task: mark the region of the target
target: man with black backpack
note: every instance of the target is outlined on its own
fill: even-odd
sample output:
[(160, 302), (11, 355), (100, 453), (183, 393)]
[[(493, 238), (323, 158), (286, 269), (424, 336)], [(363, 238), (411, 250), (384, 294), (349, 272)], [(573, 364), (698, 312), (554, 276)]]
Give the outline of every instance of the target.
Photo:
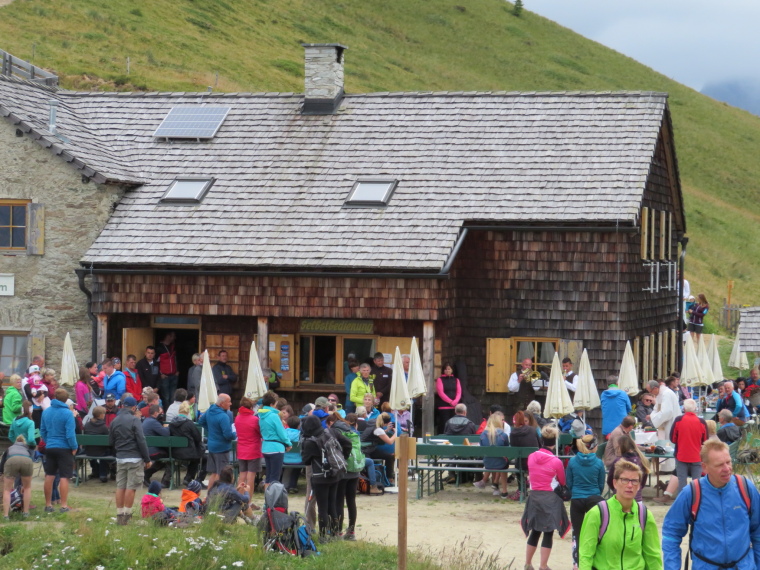
[(718, 440), (708, 439), (701, 448), (702, 469), (707, 475), (691, 482), (678, 496), (665, 517), (662, 529), (662, 544), (665, 570), (681, 570), (681, 540), (689, 532), (689, 548), (694, 570), (711, 570), (717, 568), (744, 570), (754, 570), (760, 567), (760, 494), (754, 485), (742, 476), (734, 475), (728, 445)]

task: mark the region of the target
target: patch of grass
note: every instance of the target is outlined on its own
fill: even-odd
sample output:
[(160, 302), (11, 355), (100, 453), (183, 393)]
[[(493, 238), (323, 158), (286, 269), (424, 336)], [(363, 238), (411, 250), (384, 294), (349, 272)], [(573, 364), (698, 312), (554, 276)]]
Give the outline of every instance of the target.
[(303, 66), (302, 64), (289, 60), (281, 59), (277, 59), (271, 62), (272, 66), (276, 68), (286, 72), (297, 77), (303, 77), (304, 73)]
[[(735, 279), (734, 299), (743, 304), (760, 304), (760, 289), (752, 285), (760, 279), (760, 260), (746, 245), (760, 242), (760, 215), (752, 209), (760, 189), (760, 118), (705, 97), (635, 61), (526, 10), (516, 19), (512, 14), (513, 4), (491, 0), (472, 0), (465, 5), (458, 0), (388, 0), (380, 5), (369, 2), (330, 2), (326, 0), (259, 1), (242, 3), (190, 0), (178, 4), (171, 0), (155, 0), (141, 5), (93, 0), (54, 3), (49, 0), (27, 0), (0, 7), (0, 35), (4, 49), (20, 57), (29, 56), (33, 42), (36, 46), (35, 63), (60, 74), (65, 88), (82, 86), (82, 70), (87, 70), (89, 85), (96, 89), (133, 89), (131, 84), (116, 85), (109, 79), (117, 70), (99, 60), (122, 61), (131, 54), (160, 53), (160, 65), (151, 62), (140, 71), (139, 83), (157, 91), (205, 90), (212, 69), (229, 78), (217, 90), (264, 91), (303, 91), (302, 74), (288, 64), (272, 65), (274, 61), (303, 62), (301, 42), (345, 42), (350, 48), (346, 55), (346, 92), (374, 91), (503, 90), (545, 91), (580, 90), (640, 90), (668, 92), (687, 219), (688, 251), (685, 274), (693, 286), (712, 300), (724, 297), (727, 280)], [(79, 34), (88, 34), (86, 42), (77, 40)]]

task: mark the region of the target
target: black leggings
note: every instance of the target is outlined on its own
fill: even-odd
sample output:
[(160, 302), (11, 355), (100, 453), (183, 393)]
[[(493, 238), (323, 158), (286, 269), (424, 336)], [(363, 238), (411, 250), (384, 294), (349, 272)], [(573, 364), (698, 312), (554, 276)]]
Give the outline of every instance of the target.
[(572, 499), (570, 503), (570, 516), (572, 527), (572, 550), (573, 560), (576, 565), (578, 564), (579, 546), (579, 539), (582, 523), (587, 512), (603, 499), (600, 495), (595, 495), (587, 498)]
[[(553, 544), (553, 531), (543, 533), (543, 538), (541, 542), (541, 547), (551, 549)], [(528, 545), (533, 547), (537, 547), (541, 531), (532, 530), (527, 540)]]
[(331, 521), (337, 521), (338, 517), (336, 497), (337, 499), (337, 493), (338, 483), (327, 484), (321, 483), (315, 484), (312, 477), (312, 484), (311, 488), (317, 503), (318, 513), (319, 529), (320, 535), (325, 535), (330, 527)]
[(344, 515), (344, 508), (343, 510), (344, 500), (348, 513), (348, 527), (355, 527), (357, 515), (356, 498), (357, 493), (358, 477), (347, 479), (342, 479), (338, 484), (336, 503), (338, 515), (338, 528), (342, 530)]

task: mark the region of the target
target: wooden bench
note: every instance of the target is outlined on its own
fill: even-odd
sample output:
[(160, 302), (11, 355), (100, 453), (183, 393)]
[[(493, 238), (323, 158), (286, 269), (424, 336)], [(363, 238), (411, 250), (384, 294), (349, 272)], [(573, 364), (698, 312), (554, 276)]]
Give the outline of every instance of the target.
[[(418, 480), (417, 499), (423, 498), (426, 484), (429, 492), (437, 492), (443, 489), (443, 473), (448, 472), (457, 476), (457, 486), (459, 482), (459, 473), (476, 472), (515, 473), (520, 479), (521, 503), (525, 495), (525, 479), (520, 459), (526, 458), (539, 448), (529, 447), (448, 445), (417, 444), (414, 470)], [(497, 470), (486, 469), (480, 464), (485, 457), (494, 457), (505, 458), (515, 466)], [(421, 462), (419, 457), (425, 457), (427, 461)]]

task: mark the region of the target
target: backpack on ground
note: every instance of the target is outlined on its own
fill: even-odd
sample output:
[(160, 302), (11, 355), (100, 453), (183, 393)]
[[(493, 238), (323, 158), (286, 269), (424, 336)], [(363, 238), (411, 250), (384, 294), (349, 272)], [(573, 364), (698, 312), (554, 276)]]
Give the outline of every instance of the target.
[[(710, 560), (696, 553), (692, 549), (693, 529), (698, 516), (702, 498), (700, 480), (696, 479), (690, 483), (692, 494), (692, 501), (690, 510), (689, 533), (689, 557), (695, 556), (699, 559), (709, 564), (723, 568), (734, 568), (749, 553), (751, 546), (744, 552), (740, 558), (733, 562), (726, 564), (721, 564)], [(734, 474), (734, 477), (741, 496), (746, 507), (748, 516), (751, 518), (751, 498), (749, 494), (747, 479), (743, 476)], [(689, 558), (687, 558), (683, 569), (688, 570), (689, 566)]]
[(287, 491), (282, 483), (278, 481), (270, 483), (264, 494), (265, 507), (275, 509), (286, 514), (288, 510), (288, 496)]
[(365, 476), (360, 474), (357, 483), (357, 493), (360, 494), (370, 495), (371, 489), (371, 485), (369, 479)]
[[(600, 520), (600, 526), (598, 536), (598, 545), (600, 544), (608, 528), (610, 519), (609, 505), (607, 501), (600, 501), (597, 505), (601, 513)], [(645, 530), (648, 510), (642, 501), (636, 501), (638, 508), (638, 519), (639, 525), (643, 534)]]
[(322, 469), (321, 473), (314, 473), (312, 477), (323, 478), (342, 477), (347, 471), (347, 465), (340, 445), (336, 438), (326, 429), (318, 436), (310, 438), (318, 445), (322, 452), (322, 458), (321, 465)]
[(306, 522), (303, 516), (296, 512), (288, 514), (273, 508), (266, 508), (264, 513), (259, 522), (258, 526), (263, 536), (265, 550), (302, 557), (319, 554), (315, 544), (311, 538), (312, 530)]
[(359, 434), (352, 432), (348, 432), (344, 434), (352, 443), (352, 450), (350, 455), (347, 460), (347, 472), (358, 473), (365, 469), (365, 456), (362, 452), (361, 446), (361, 442)]

